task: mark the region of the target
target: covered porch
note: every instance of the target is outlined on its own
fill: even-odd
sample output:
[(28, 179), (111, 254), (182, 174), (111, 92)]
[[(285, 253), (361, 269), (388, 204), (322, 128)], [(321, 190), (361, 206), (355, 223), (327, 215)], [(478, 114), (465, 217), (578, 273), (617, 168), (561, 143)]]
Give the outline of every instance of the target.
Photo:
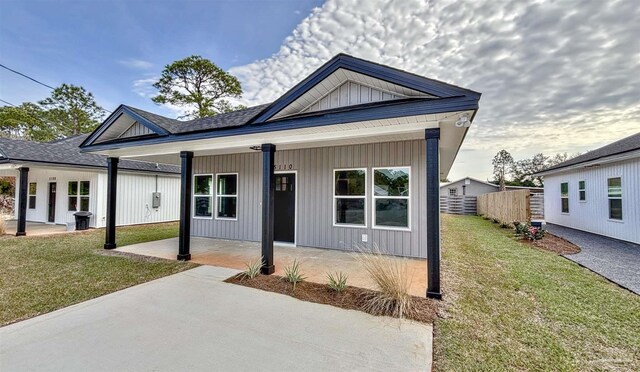
[[(302, 271), (308, 281), (323, 284), (327, 283), (327, 273), (343, 272), (348, 275), (347, 285), (371, 289), (376, 289), (375, 285), (368, 276), (362, 266), (355, 258), (353, 253), (335, 250), (281, 245), (276, 243), (274, 247), (274, 262), (276, 275), (283, 275), (285, 266), (296, 260), (301, 263)], [(246, 263), (260, 257), (261, 247), (259, 242), (239, 241), (211, 238), (191, 237), (191, 261), (200, 264), (243, 270)], [(178, 238), (164, 240), (119, 247), (116, 251), (175, 260), (178, 247)], [(416, 296), (423, 297), (426, 291), (426, 260), (389, 256), (389, 260), (395, 260), (407, 265), (407, 269), (411, 280), (410, 294)]]

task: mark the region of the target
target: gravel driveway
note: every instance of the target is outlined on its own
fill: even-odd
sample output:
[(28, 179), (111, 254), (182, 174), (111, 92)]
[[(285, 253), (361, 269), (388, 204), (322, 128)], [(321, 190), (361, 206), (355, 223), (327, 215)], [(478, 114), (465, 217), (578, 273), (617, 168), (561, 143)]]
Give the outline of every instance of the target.
[(563, 238), (582, 248), (580, 253), (563, 256), (586, 267), (623, 287), (640, 295), (640, 245), (574, 229), (548, 223), (546, 227), (550, 233)]

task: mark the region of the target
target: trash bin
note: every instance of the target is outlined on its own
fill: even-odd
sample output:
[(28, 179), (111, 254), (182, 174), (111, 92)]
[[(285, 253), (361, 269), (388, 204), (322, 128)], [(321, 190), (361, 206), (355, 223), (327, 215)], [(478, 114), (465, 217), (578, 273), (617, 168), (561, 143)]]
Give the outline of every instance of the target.
[(93, 214), (90, 212), (81, 211), (79, 212), (74, 213), (75, 219), (76, 230), (86, 230), (89, 228), (89, 224), (90, 218)]

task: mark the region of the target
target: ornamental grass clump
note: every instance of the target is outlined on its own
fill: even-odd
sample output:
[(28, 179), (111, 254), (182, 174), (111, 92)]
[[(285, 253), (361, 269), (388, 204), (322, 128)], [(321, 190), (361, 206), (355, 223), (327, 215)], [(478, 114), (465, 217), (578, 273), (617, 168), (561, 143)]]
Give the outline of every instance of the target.
[(356, 260), (360, 262), (370, 277), (377, 287), (377, 291), (367, 295), (364, 310), (376, 315), (385, 315), (394, 317), (403, 318), (412, 313), (414, 309), (412, 297), (409, 293), (412, 280), (406, 260), (385, 255), (376, 248), (371, 253), (361, 250), (355, 256)]
[(252, 279), (259, 275), (263, 262), (263, 258), (261, 257), (255, 260), (246, 262), (245, 265), (245, 269), (241, 274), (240, 272), (240, 276), (242, 279), (249, 278), (247, 279)]
[(305, 280), (306, 278), (301, 271), (300, 263), (296, 259), (289, 265), (284, 265), (284, 276), (287, 281), (293, 284), (293, 290), (295, 290), (296, 284)]
[(328, 283), (328, 287), (333, 290), (339, 293), (345, 291), (348, 276), (342, 272), (337, 272), (335, 273), (327, 273)]

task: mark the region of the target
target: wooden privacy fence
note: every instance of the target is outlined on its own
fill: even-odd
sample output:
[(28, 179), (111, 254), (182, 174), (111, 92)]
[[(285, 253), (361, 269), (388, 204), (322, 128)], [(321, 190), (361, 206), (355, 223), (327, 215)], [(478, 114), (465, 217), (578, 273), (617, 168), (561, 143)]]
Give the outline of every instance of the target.
[(544, 193), (530, 193), (530, 199), (531, 219), (536, 220), (544, 220)]
[(440, 196), (440, 213), (459, 214), (466, 214), (475, 215), (477, 211), (476, 208), (476, 196)]
[(520, 221), (525, 222), (531, 220), (530, 195), (530, 191), (527, 189), (523, 190), (495, 192), (477, 196), (477, 213), (486, 217), (499, 220), (502, 223), (510, 224), (515, 221)]

